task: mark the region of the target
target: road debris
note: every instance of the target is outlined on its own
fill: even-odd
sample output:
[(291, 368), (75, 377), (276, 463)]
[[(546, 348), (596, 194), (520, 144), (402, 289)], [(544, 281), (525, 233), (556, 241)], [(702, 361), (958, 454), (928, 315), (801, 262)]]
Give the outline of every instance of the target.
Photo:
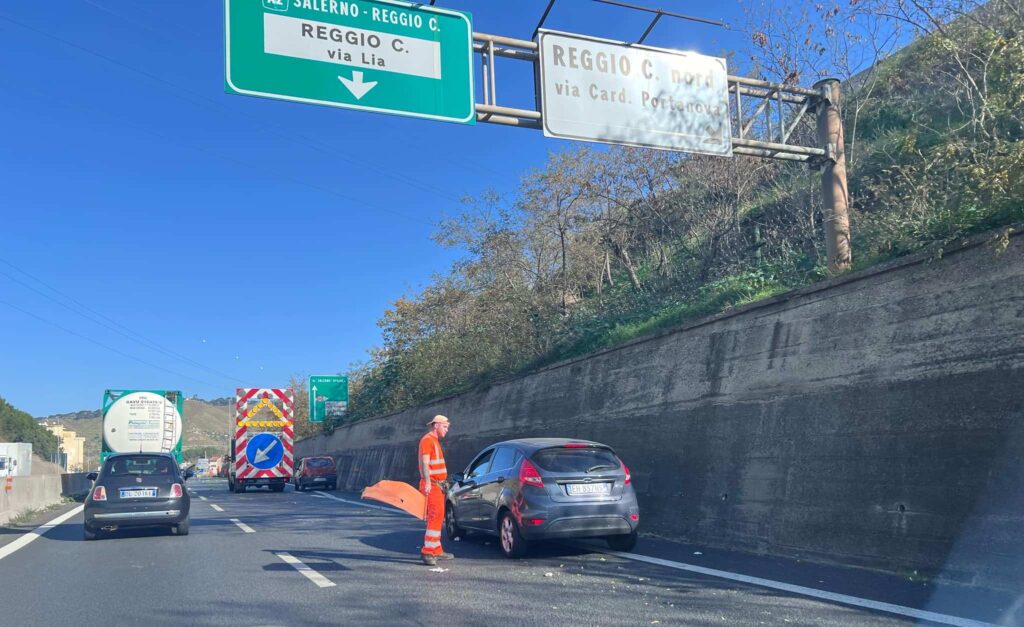
[(546, 577), (551, 578), (549, 577), (554, 577), (554, 573), (552, 572), (547, 572), (543, 575)]
[(692, 554), (698, 556), (704, 555), (703, 554), (703, 553), (699, 551), (696, 551)]

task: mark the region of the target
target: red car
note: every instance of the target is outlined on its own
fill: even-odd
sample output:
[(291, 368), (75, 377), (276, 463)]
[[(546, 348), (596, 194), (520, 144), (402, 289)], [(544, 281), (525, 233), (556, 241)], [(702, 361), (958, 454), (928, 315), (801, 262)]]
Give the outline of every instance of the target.
[(296, 464), (292, 481), (296, 490), (301, 491), (310, 488), (320, 487), (329, 490), (335, 490), (337, 485), (337, 470), (333, 458), (328, 456), (301, 457)]

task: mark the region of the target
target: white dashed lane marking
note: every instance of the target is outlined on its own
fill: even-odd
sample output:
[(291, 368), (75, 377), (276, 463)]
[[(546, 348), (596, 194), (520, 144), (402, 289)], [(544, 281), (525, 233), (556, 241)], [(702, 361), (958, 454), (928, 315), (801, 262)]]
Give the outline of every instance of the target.
[(319, 587), (324, 588), (337, 585), (318, 572), (302, 562), (298, 559), (286, 552), (279, 552), (275, 554), (283, 561), (291, 566)]
[(255, 533), (255, 530), (250, 527), (236, 518), (229, 519), (244, 532), (247, 533)]

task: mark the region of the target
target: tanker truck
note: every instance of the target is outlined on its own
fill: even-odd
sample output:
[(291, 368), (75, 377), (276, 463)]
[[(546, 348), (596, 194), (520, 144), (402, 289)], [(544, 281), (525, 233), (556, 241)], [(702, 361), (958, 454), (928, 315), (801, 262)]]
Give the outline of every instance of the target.
[(101, 465), (109, 455), (116, 453), (147, 452), (165, 452), (173, 454), (180, 465), (182, 461), (182, 426), (184, 397), (180, 391), (153, 390), (105, 390), (102, 411), (103, 418), (101, 455)]

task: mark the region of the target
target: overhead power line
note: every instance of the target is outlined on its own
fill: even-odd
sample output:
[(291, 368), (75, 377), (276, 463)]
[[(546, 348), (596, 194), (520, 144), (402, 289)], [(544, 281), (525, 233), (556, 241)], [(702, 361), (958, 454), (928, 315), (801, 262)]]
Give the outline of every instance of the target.
[(128, 328), (100, 312), (95, 310), (8, 261), (0, 258), (0, 262), (14, 269), (93, 315), (91, 316), (63, 302), (8, 273), (0, 270), (0, 274), (78, 315), (131, 341), (145, 345), (150, 349), (161, 353), (166, 356), (183, 362), (190, 366), (202, 369), (234, 382), (239, 383), (244, 380), (203, 364), (164, 346)]
[(20, 312), (39, 321), (59, 329), (69, 334), (101, 347), (107, 350), (124, 357), (161, 371), (207, 386), (217, 388), (217, 385), (204, 380), (198, 379), (155, 364), (115, 348), (53, 322), (30, 311), (5, 301), (0, 301), (0, 305), (4, 305), (10, 308)]

